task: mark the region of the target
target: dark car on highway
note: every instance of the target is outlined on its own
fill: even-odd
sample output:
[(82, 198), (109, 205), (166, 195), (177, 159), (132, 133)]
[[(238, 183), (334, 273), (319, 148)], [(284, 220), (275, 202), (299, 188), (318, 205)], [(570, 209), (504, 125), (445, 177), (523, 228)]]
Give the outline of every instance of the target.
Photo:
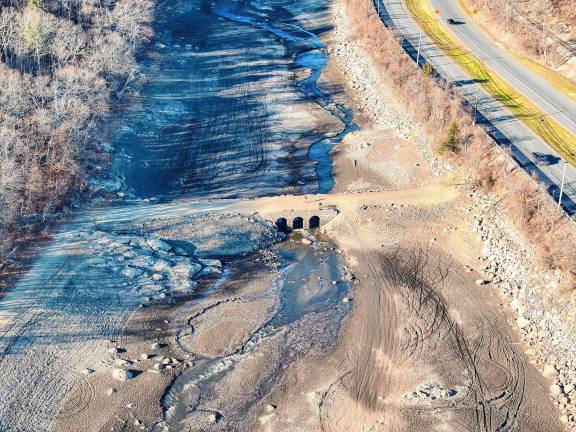
[(452, 25), (456, 24), (456, 20), (452, 18), (448, 18), (447, 21), (448, 24)]

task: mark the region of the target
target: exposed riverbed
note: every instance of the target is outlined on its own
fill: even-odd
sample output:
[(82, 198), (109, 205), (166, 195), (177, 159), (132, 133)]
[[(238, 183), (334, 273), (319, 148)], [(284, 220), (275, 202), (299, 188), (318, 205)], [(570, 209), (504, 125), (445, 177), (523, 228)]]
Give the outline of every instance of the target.
[[(272, 249), (278, 255), (281, 267), (273, 281), (263, 290), (253, 295), (247, 302), (257, 302), (267, 298), (275, 299), (269, 318), (247, 335), (244, 342), (230, 354), (218, 357), (207, 357), (187, 347), (185, 339), (180, 345), (194, 360), (194, 364), (178, 377), (162, 400), (166, 410), (164, 420), (158, 426), (159, 430), (180, 430), (185, 424), (188, 430), (201, 430), (205, 426), (191, 424), (188, 418), (200, 412), (214, 411), (219, 419), (224, 416), (220, 429), (233, 428), (244, 421), (226, 406), (226, 399), (213, 389), (230, 373), (234, 373), (235, 366), (267, 343), (273, 345), (282, 334), (284, 349), (291, 347), (297, 355), (289, 355), (281, 359), (282, 364), (269, 363), (260, 365), (255, 368), (265, 371), (250, 392), (259, 393), (281, 379), (284, 371), (293, 361), (307, 352), (334, 343), (337, 337), (340, 324), (349, 307), (342, 302), (351, 287), (342, 277), (340, 257), (328, 243), (321, 243), (314, 246), (306, 246), (291, 240)], [(331, 330), (322, 334), (311, 332), (305, 341), (292, 339), (290, 329), (314, 321), (321, 321), (322, 328)], [(260, 401), (251, 397), (244, 398), (239, 392), (234, 403), (245, 411), (251, 410)], [(190, 321), (196, 323), (202, 313), (196, 313)], [(219, 288), (226, 291), (227, 286), (225, 281)], [(214, 341), (215, 345), (228, 343), (225, 341)]]
[[(188, 349), (186, 360), (173, 361), (161, 374), (154, 364), (161, 355), (157, 347), (146, 357), (139, 357), (131, 330), (134, 317), (164, 305), (190, 307), (215, 298), (231, 285), (250, 286), (252, 277), (263, 277), (268, 270), (260, 268), (260, 273), (229, 272), (243, 254), (267, 254), (266, 249), (283, 238), (262, 218), (238, 214), (230, 203), (225, 213), (211, 208), (212, 204), (197, 203), (168, 216), (161, 206), (147, 208), (147, 200), (249, 198), (286, 193), (329, 192), (334, 185), (330, 152), (355, 127), (350, 110), (332, 100), (331, 90), (318, 83), (329, 59), (321, 36), (327, 31), (327, 2), (170, 2), (158, 1), (154, 44), (141, 63), (146, 82), (138, 96), (131, 96), (109, 127), (109, 143), (113, 151), (111, 174), (103, 176), (106, 192), (119, 193), (115, 208), (89, 209), (61, 228), (28, 273), (0, 303), (0, 429), (20, 431), (75, 430), (88, 422), (95, 431), (126, 422), (123, 400), (132, 400), (134, 394), (162, 392), (171, 378), (178, 376), (163, 399), (165, 413), (152, 410), (153, 402), (140, 410), (150, 424), (159, 420), (179, 424), (196, 414), (190, 411), (190, 386), (214, 394), (214, 387), (244, 376), (237, 368), (254, 352), (276, 354), (276, 365), (265, 381), (252, 382), (255, 393), (265, 394), (293, 360), (334, 343), (348, 306), (341, 302), (349, 286), (342, 280), (340, 257), (328, 243), (310, 246), (298, 243), (275, 245), (272, 252), (281, 271), (259, 292), (233, 307), (247, 307), (256, 325), (238, 333), (239, 345), (231, 352), (211, 356)], [(138, 342), (159, 339), (158, 327), (137, 335)], [(132, 378), (124, 384), (112, 378), (112, 370), (128, 371)], [(168, 337), (162, 348), (184, 356)], [(215, 283), (196, 298), (197, 284)], [(246, 409), (255, 401), (237, 399)], [(241, 418), (230, 413), (227, 421), (240, 422)]]
[[(218, 198), (263, 196), (281, 193), (327, 193), (333, 185), (330, 151), (349, 131), (356, 129), (349, 110), (333, 101), (329, 91), (319, 88), (318, 80), (328, 61), (325, 44), (319, 38), (325, 30), (320, 25), (327, 2), (237, 2), (221, 0), (217, 2), (193, 1), (185, 4), (159, 2), (157, 7), (156, 42), (142, 62), (146, 83), (138, 97), (129, 98), (126, 108), (113, 126), (109, 144), (116, 149), (114, 168), (116, 184), (133, 197), (169, 199), (185, 196)], [(305, 24), (297, 21), (302, 17), (306, 18)]]

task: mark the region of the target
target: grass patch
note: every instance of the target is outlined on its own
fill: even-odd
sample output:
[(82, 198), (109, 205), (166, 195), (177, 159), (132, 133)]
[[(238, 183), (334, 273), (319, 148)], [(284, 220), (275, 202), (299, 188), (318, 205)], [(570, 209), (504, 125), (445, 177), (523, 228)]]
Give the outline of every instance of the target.
[(541, 76), (558, 90), (576, 101), (576, 85), (570, 80), (531, 59), (514, 52), (510, 52), (516, 59), (534, 72)]

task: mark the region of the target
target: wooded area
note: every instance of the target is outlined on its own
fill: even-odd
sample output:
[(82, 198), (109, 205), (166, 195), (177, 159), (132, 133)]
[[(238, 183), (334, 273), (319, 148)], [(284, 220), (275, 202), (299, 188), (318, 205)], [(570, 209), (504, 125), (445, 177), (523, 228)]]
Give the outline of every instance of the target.
[(151, 1), (144, 0), (0, 0), (0, 261), (9, 250), (14, 236), (23, 231), (31, 220), (41, 220), (67, 203), (70, 198), (70, 190), (81, 190), (85, 182), (83, 176), (90, 160), (97, 150), (94, 138), (103, 115), (107, 113), (114, 102), (137, 84), (140, 78), (135, 58), (138, 51), (150, 38)]
[(514, 39), (529, 54), (539, 59), (541, 63), (553, 68), (560, 68), (569, 63), (575, 67), (576, 57), (576, 0), (465, 0), (472, 11), (481, 13), (490, 18), (491, 23)]

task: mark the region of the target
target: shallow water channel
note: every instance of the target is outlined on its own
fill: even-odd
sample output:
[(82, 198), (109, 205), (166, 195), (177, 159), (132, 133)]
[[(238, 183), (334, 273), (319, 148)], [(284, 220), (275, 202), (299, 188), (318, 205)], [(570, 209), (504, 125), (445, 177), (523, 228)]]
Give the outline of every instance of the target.
[[(129, 99), (124, 110), (112, 127), (109, 140), (115, 151), (113, 173), (122, 180), (124, 190), (134, 198), (156, 198), (164, 200), (186, 196), (216, 198), (253, 197), (286, 193), (328, 193), (333, 186), (330, 151), (348, 132), (357, 128), (348, 109), (334, 102), (329, 92), (318, 87), (318, 80), (328, 61), (327, 49), (319, 36), (327, 30), (326, 18), (328, 2), (324, 0), (292, 1), (212, 1), (168, 2), (160, 0), (157, 5), (156, 42), (141, 63), (147, 81), (138, 96)], [(306, 113), (304, 103), (314, 104), (327, 112), (342, 125), (324, 134), (310, 127), (311, 113)], [(297, 70), (304, 71), (302, 79), (293, 79)]]
[[(62, 400), (87, 379), (80, 371), (98, 366), (98, 373), (109, 373), (109, 369), (91, 363), (105, 353), (110, 341), (120, 339), (132, 311), (140, 301), (138, 279), (131, 279), (119, 272), (127, 263), (116, 261), (101, 239), (119, 233), (126, 219), (133, 220), (146, 216), (161, 218), (166, 210), (164, 202), (187, 196), (201, 200), (177, 214), (183, 216), (202, 206), (209, 208), (220, 198), (251, 198), (278, 194), (329, 192), (333, 186), (331, 150), (350, 131), (356, 128), (350, 111), (332, 100), (333, 89), (317, 83), (329, 59), (326, 48), (319, 37), (329, 30), (328, 0), (203, 1), (160, 0), (156, 1), (155, 42), (140, 64), (147, 81), (137, 96), (128, 97), (125, 106), (113, 120), (107, 136), (113, 153), (111, 176), (130, 200), (118, 200), (116, 208), (87, 209), (73, 221), (63, 225), (26, 275), (0, 303), (0, 334), (0, 430), (49, 431), (59, 412), (80, 419), (83, 413), (62, 411)], [(297, 243), (281, 243), (274, 246), (284, 266), (281, 275), (265, 294), (278, 300), (276, 313), (239, 351), (219, 360), (201, 359), (176, 381), (163, 400), (167, 411), (165, 422), (177, 424), (190, 409), (188, 388), (210, 386), (222, 378), (263, 341), (272, 341), (274, 335), (311, 320), (322, 321), (324, 331), (307, 332), (305, 349), (335, 342), (339, 325), (349, 306), (341, 303), (348, 286), (341, 282), (339, 257), (329, 246), (323, 250)], [(139, 200), (154, 197), (163, 203), (153, 208)], [(106, 234), (97, 230), (96, 219), (106, 223)], [(223, 279), (208, 292), (216, 293), (227, 282)], [(138, 235), (155, 235), (153, 230)], [(83, 409), (93, 402), (86, 399)], [(230, 275), (225, 267), (224, 278)]]
[[(298, 242), (283, 242), (272, 249), (279, 255), (283, 266), (279, 275), (263, 295), (278, 298), (276, 310), (271, 319), (251, 335), (245, 344), (231, 355), (214, 359), (201, 359), (179, 376), (164, 397), (165, 419), (158, 426), (158, 430), (178, 430), (187, 416), (197, 408), (197, 394), (205, 391), (228, 373), (232, 372), (236, 364), (246, 357), (264, 341), (284, 331), (288, 331), (292, 325), (310, 319), (318, 318), (324, 321), (322, 328), (327, 329), (322, 335), (309, 332), (307, 342), (309, 350), (315, 343), (330, 344), (336, 340), (340, 324), (350, 306), (342, 301), (350, 289), (350, 285), (342, 279), (340, 256), (328, 242), (306, 247)], [(269, 382), (280, 378), (278, 372), (267, 378)], [(283, 366), (287, 366), (293, 359), (286, 358)]]
[[(245, 54), (239, 56), (238, 51), (253, 54), (254, 45), (272, 64), (283, 58), (286, 70), (305, 70), (304, 79), (275, 81), (272, 90), (291, 95), (287, 99), (307, 99), (338, 120), (342, 126), (333, 132), (319, 134), (308, 146), (288, 148), (297, 138), (286, 139), (295, 131), (284, 131), (270, 119), (275, 117), (261, 92), (267, 85), (256, 82), (262, 75), (262, 59), (258, 59), (249, 78), (243, 77), (221, 56), (211, 64), (209, 78), (205, 76), (198, 91), (207, 97), (160, 99), (172, 107), (169, 111), (173, 121), (180, 125), (175, 134), (187, 139), (176, 145), (195, 147), (192, 152), (181, 153), (182, 172), (176, 180), (174, 171), (150, 164), (139, 174), (129, 174), (137, 177), (155, 172), (155, 178), (166, 178), (165, 186), (135, 188), (134, 192), (143, 196), (151, 192), (168, 195), (185, 193), (213, 198), (236, 196), (258, 196), (281, 193), (329, 193), (334, 184), (330, 151), (349, 132), (357, 129), (350, 110), (334, 102), (329, 92), (320, 88), (318, 81), (329, 60), (325, 45), (318, 35), (327, 28), (308, 29), (297, 20), (298, 15), (309, 16), (308, 26), (315, 21), (322, 22), (327, 4), (320, 1), (294, 2), (237, 2), (222, 0), (206, 4), (194, 13), (187, 13), (168, 23), (160, 52), (174, 68), (183, 68), (178, 74), (186, 75), (191, 68), (198, 74), (198, 59), (210, 58), (208, 47), (213, 50), (213, 39), (223, 37), (223, 28), (247, 47), (228, 52), (222, 45), (220, 53), (235, 56), (240, 69), (248, 63)], [(178, 377), (164, 397), (165, 418), (158, 429), (177, 430), (189, 413), (196, 408), (198, 391), (202, 392), (223, 377), (265, 340), (315, 315), (322, 316), (329, 331), (322, 335), (310, 334), (308, 344), (313, 347), (316, 338), (330, 344), (336, 340), (340, 323), (348, 308), (341, 300), (350, 287), (341, 280), (339, 255), (330, 247), (305, 246), (298, 243), (285, 243), (274, 247), (285, 267), (266, 295), (278, 297), (278, 307), (272, 318), (252, 335), (242, 347), (229, 356), (215, 359), (201, 359)], [(198, 103), (205, 107), (213, 103), (223, 117), (222, 124), (218, 115), (211, 117), (207, 124), (201, 117), (215, 114), (211, 109), (200, 113)], [(165, 150), (164, 137), (155, 134), (151, 145), (143, 143), (146, 148)], [(198, 27), (217, 31), (208, 39), (203, 39)], [(139, 160), (137, 145), (132, 156), (127, 150), (126, 160)], [(192, 53), (181, 55), (176, 47), (192, 47)], [(199, 124), (190, 130), (190, 116)], [(273, 74), (280, 71), (267, 70), (264, 75)], [(152, 87), (151, 91), (162, 92), (162, 88)], [(223, 93), (229, 100), (220, 100)], [(279, 140), (280, 146), (270, 145)], [(246, 79), (253, 82), (246, 86)]]

